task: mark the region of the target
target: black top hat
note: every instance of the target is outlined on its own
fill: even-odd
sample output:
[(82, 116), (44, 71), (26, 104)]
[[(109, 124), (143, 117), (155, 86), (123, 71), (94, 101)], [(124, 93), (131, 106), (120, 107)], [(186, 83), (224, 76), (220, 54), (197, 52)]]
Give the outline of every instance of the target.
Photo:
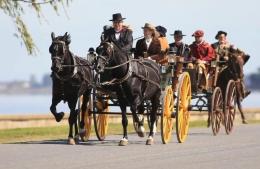
[(109, 21), (121, 21), (127, 18), (122, 18), (122, 17), (121, 13), (117, 13), (112, 15), (112, 19)]
[(167, 29), (165, 27), (161, 26), (156, 26), (156, 30), (160, 33), (160, 36), (166, 37)]
[(89, 52), (95, 52), (95, 51), (93, 47), (90, 47), (88, 51)]
[(216, 34), (215, 39), (218, 39), (218, 36), (222, 34), (225, 34), (223, 35), (227, 36), (227, 33), (224, 31), (218, 31), (217, 36)]
[(173, 35), (172, 33), (171, 36), (185, 36), (187, 35), (183, 35), (181, 30), (175, 30)]

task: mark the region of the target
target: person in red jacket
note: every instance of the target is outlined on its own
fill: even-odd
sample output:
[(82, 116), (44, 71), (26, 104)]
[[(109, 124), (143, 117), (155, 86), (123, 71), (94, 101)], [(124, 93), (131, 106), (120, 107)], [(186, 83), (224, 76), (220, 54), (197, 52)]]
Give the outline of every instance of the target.
[(197, 72), (198, 74), (197, 83), (199, 90), (207, 89), (206, 88), (207, 84), (207, 80), (206, 79), (208, 71), (207, 70), (207, 63), (208, 63), (215, 58), (215, 54), (214, 50), (210, 44), (204, 41), (206, 40), (203, 39), (204, 35), (204, 32), (201, 30), (197, 30), (191, 35), (195, 37), (195, 41), (190, 45), (190, 58), (193, 60), (195, 60)]

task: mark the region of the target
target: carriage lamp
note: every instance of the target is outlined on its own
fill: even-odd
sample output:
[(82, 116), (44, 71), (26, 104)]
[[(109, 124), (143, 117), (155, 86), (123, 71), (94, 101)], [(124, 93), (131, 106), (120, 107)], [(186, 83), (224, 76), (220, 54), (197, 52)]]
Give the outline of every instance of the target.
[(96, 58), (96, 54), (94, 48), (89, 48), (87, 56), (87, 60), (92, 64), (95, 62)]
[(92, 64), (95, 62), (96, 58), (96, 54), (94, 53), (88, 53), (87, 56), (87, 60)]
[(175, 63), (175, 57), (176, 55), (172, 53), (169, 53), (168, 56), (168, 62), (171, 66), (172, 65)]
[(160, 66), (161, 72), (162, 73), (164, 73), (162, 74), (166, 73), (166, 66), (162, 65)]
[(168, 57), (168, 63), (171, 65), (173, 65), (176, 61), (177, 48), (175, 47), (170, 47)]

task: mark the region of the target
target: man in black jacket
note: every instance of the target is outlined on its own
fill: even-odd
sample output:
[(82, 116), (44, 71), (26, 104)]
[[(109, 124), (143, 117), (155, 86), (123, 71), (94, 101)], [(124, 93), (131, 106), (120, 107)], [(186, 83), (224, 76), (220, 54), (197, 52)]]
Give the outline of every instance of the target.
[(190, 52), (189, 46), (186, 44), (182, 42), (183, 36), (187, 36), (185, 35), (183, 35), (181, 30), (177, 30), (174, 32), (175, 33), (170, 35), (174, 36), (174, 42), (170, 44), (169, 45), (171, 49), (174, 48), (175, 48), (176, 52), (176, 55), (179, 56), (184, 57), (185, 60), (187, 60)]
[(109, 21), (112, 21), (113, 22), (113, 26), (110, 28), (106, 30), (104, 30), (104, 39), (114, 43), (125, 52), (130, 53), (130, 52), (132, 48), (133, 40), (132, 31), (129, 27), (124, 25), (123, 23), (124, 17), (123, 19), (120, 13), (115, 13), (117, 14), (113, 14), (113, 18)]

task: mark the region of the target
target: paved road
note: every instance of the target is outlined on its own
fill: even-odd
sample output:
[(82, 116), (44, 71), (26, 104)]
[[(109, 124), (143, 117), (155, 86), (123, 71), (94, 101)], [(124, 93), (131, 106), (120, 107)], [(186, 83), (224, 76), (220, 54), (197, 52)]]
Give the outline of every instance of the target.
[(89, 142), (74, 146), (66, 145), (64, 140), (54, 141), (50, 141), (34, 142), (22, 144), (4, 144), (0, 145), (0, 169), (78, 169), (106, 169), (110, 168), (117, 169), (136, 169), (140, 168), (145, 169), (196, 169), (260, 169), (260, 125), (241, 125), (236, 127), (234, 132), (228, 136), (223, 131), (216, 137), (211, 135), (211, 130), (204, 128), (195, 128), (190, 130), (189, 136), (186, 142), (182, 144), (177, 144), (175, 134), (173, 140), (170, 144), (166, 145), (161, 144), (160, 135), (157, 133), (155, 145), (149, 146), (145, 146), (145, 139), (139, 138), (134, 135), (130, 135), (130, 144), (125, 147), (121, 147), (117, 146), (120, 136), (109, 136), (105, 142), (99, 142), (94, 140)]

